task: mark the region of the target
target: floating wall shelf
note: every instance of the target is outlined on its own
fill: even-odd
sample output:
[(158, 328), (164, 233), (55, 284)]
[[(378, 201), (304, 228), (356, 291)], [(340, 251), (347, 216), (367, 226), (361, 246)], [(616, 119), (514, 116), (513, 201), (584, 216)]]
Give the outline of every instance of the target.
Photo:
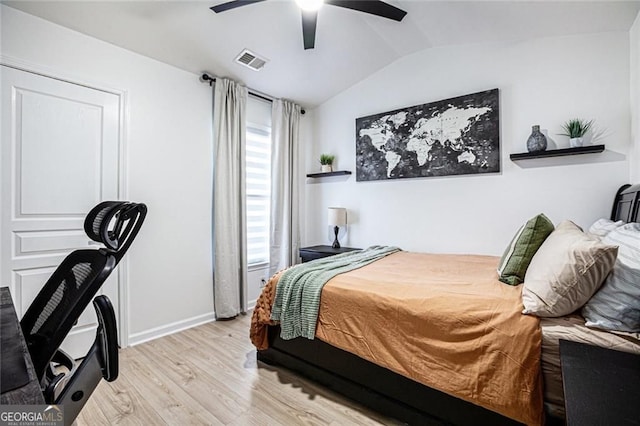
[(312, 173), (305, 175), (309, 178), (317, 178), (333, 176), (345, 175), (349, 175), (353, 173), (350, 171), (333, 171), (331, 172)]
[(510, 155), (510, 159), (514, 161), (541, 158), (584, 154), (599, 153), (603, 152), (606, 145), (593, 145), (591, 146), (587, 146), (571, 148), (549, 150), (536, 152), (518, 153)]

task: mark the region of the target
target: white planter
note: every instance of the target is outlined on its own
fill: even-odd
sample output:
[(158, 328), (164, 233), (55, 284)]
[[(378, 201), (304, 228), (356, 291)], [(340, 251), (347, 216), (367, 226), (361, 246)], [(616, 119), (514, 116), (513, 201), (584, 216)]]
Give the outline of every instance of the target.
[(571, 148), (578, 147), (582, 147), (583, 145), (583, 138), (581, 137), (577, 138), (570, 138), (570, 146)]
[(327, 173), (332, 171), (332, 165), (321, 165), (321, 172), (323, 173)]

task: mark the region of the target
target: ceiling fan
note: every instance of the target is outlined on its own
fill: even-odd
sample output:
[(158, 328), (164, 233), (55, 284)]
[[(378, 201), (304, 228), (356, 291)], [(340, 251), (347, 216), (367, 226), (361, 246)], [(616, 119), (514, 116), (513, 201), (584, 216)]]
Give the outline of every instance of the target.
[[(302, 10), (302, 26), (304, 49), (313, 49), (315, 45), (315, 38), (318, 10), (325, 3), (331, 5), (354, 10), (394, 20), (400, 22), (403, 18), (408, 13), (383, 1), (373, 0), (295, 0)], [(259, 2), (266, 0), (233, 0), (209, 8), (216, 13), (218, 13)]]

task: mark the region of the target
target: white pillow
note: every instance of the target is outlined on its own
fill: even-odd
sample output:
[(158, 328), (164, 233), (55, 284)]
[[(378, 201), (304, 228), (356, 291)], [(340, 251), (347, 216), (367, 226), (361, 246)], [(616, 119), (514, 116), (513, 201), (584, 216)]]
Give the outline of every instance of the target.
[(523, 313), (544, 317), (557, 317), (569, 314), (582, 307), (600, 287), (616, 261), (617, 246), (604, 244), (599, 239), (588, 236), (573, 222), (563, 220), (543, 243), (532, 259), (525, 276), (522, 293), (522, 299), (524, 307)]
[(602, 239), (603, 243), (619, 245), (619, 254), (612, 271), (601, 288), (582, 309), (582, 314), (585, 318), (587, 326), (617, 331), (634, 332), (640, 332), (640, 223), (630, 223), (619, 227), (609, 233)]
[(619, 227), (625, 224), (625, 222), (621, 220), (615, 222), (609, 219), (601, 218), (592, 224), (587, 233), (600, 239), (604, 237), (610, 232)]

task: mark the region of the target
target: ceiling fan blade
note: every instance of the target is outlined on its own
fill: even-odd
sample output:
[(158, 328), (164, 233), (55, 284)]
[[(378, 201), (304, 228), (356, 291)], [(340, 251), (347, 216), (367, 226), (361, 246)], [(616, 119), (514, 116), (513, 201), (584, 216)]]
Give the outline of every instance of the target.
[(407, 12), (382, 1), (374, 0), (325, 0), (325, 3), (336, 6), (350, 9), (363, 12), (398, 21), (402, 21)]
[(259, 2), (266, 1), (264, 0), (235, 0), (217, 5), (209, 8), (216, 13), (218, 13), (233, 9), (244, 6)]
[(315, 45), (315, 39), (317, 19), (318, 11), (306, 11), (302, 10), (302, 27), (304, 47), (305, 50), (309, 49), (313, 49)]

